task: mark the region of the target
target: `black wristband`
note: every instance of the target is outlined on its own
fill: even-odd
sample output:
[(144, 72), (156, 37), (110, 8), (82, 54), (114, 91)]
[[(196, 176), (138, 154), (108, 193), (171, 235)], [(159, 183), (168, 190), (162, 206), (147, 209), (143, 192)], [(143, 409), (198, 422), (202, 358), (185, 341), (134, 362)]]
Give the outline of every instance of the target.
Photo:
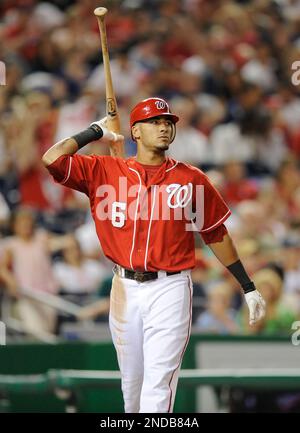
[(82, 131), (77, 134), (73, 135), (71, 138), (75, 139), (76, 143), (77, 141), (78, 149), (79, 149), (83, 147), (87, 144), (93, 141), (100, 139), (103, 135), (103, 131), (101, 127), (96, 124), (92, 124), (92, 125), (87, 128), (87, 129)]
[(239, 260), (228, 266), (227, 267), (227, 268), (232, 274), (243, 288), (244, 293), (248, 293), (248, 292), (256, 290), (254, 284), (250, 279), (243, 265), (240, 260)]

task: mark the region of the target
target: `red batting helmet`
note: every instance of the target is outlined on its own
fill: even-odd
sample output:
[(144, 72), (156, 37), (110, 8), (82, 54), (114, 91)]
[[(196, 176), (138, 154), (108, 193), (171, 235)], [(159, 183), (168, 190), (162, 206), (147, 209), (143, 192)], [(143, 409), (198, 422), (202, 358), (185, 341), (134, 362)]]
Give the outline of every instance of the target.
[(173, 123), (173, 130), (171, 139), (171, 143), (174, 140), (176, 132), (175, 124), (180, 119), (175, 115), (170, 112), (170, 109), (166, 101), (162, 98), (154, 97), (155, 98), (150, 98), (143, 100), (136, 105), (132, 110), (130, 114), (130, 129), (137, 122), (149, 119), (160, 116), (167, 116)]
[(160, 98), (155, 97), (153, 98), (149, 98), (142, 101), (137, 104), (132, 110), (130, 116), (130, 128), (137, 122), (141, 121), (155, 117), (164, 115), (169, 117), (171, 121), (175, 124), (179, 119), (178, 117), (170, 112), (170, 109), (166, 101)]

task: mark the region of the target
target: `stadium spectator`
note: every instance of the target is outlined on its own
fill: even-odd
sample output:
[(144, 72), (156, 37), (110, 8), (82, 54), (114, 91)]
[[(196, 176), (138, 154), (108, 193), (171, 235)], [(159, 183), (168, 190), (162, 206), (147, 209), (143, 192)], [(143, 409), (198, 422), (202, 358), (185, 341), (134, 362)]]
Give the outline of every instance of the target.
[(234, 161), (229, 161), (223, 166), (223, 171), (225, 182), (222, 188), (222, 194), (226, 202), (230, 205), (236, 205), (241, 201), (254, 199), (257, 197), (258, 189), (258, 185), (252, 180), (247, 178), (245, 166), (241, 163), (237, 162), (233, 160)]
[[(66, 300), (82, 306), (92, 302), (96, 298), (96, 293), (99, 287), (109, 274), (106, 268), (98, 261), (85, 258), (78, 242), (75, 238), (70, 235), (70, 239), (67, 245), (63, 246), (62, 251), (62, 260), (55, 261), (53, 268), (53, 274), (59, 286), (59, 295)], [(74, 318), (62, 314), (58, 314), (57, 321), (57, 333), (59, 334), (62, 324), (66, 322), (73, 322)]]
[(1, 247), (2, 251), (0, 267), (1, 278), (7, 289), (8, 294), (16, 301), (15, 308), (17, 316), (21, 321), (25, 331), (34, 335), (38, 332), (52, 333), (54, 331), (55, 317), (55, 310), (34, 299), (27, 298), (24, 294), (24, 290), (28, 290), (33, 293), (45, 293), (56, 294), (58, 290), (58, 285), (53, 273), (51, 259), (51, 254), (60, 249), (70, 241), (69, 236), (54, 236), (36, 227), (33, 211), (23, 208), (16, 211), (13, 217), (12, 228), (13, 226), (13, 235), (3, 240)]
[(211, 288), (208, 294), (208, 301), (207, 310), (199, 315), (195, 323), (195, 329), (202, 332), (206, 333), (229, 334), (233, 334), (237, 332), (238, 328), (235, 322), (235, 311), (231, 308), (232, 292), (230, 285), (224, 282), (216, 285)]

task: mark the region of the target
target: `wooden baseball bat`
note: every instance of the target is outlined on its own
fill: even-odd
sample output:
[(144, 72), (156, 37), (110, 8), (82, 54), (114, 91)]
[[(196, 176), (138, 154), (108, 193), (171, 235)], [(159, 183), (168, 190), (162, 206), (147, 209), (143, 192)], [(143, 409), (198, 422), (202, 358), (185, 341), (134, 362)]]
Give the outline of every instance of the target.
[[(108, 48), (106, 31), (105, 18), (108, 11), (105, 7), (99, 7), (94, 10), (94, 14), (97, 18), (101, 39), (102, 55), (103, 59), (103, 63), (105, 74), (106, 103), (107, 125), (108, 129), (116, 133), (120, 133), (120, 120), (113, 85), (111, 74)], [(111, 143), (110, 150), (111, 156), (114, 156), (123, 158), (125, 157), (124, 146), (119, 143)]]

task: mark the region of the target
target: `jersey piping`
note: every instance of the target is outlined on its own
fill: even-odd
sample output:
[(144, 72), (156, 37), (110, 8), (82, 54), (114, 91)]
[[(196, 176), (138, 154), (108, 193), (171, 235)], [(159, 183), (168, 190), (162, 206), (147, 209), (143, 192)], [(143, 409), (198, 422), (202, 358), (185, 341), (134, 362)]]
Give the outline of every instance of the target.
[(72, 157), (70, 157), (69, 160), (69, 164), (68, 173), (66, 177), (61, 183), (62, 184), (66, 183), (67, 182), (69, 178), (71, 173), (72, 161)]
[(137, 203), (135, 213), (134, 228), (133, 233), (132, 246), (130, 256), (130, 265), (132, 269), (133, 270), (134, 270), (132, 261), (132, 257), (134, 249), (136, 232), (137, 214), (140, 198), (140, 194), (142, 183), (140, 175), (137, 170), (134, 169), (129, 167), (129, 169), (137, 174), (139, 179), (139, 188), (138, 192)]
[(225, 220), (227, 216), (228, 215), (232, 212), (229, 210), (222, 218), (213, 225), (205, 229), (201, 230), (201, 232), (199, 233), (201, 233), (211, 230), (215, 227), (217, 226)]
[(173, 166), (168, 169), (166, 169), (166, 173), (167, 172), (171, 170), (177, 166), (178, 162), (177, 160), (176, 162)]
[(151, 212), (149, 225), (148, 230), (147, 238), (146, 249), (145, 255), (144, 266), (146, 271), (148, 270), (147, 267), (147, 261), (148, 251), (150, 236), (151, 226), (153, 217), (153, 213), (155, 205), (156, 191), (156, 184), (154, 187), (154, 194), (152, 206)]

